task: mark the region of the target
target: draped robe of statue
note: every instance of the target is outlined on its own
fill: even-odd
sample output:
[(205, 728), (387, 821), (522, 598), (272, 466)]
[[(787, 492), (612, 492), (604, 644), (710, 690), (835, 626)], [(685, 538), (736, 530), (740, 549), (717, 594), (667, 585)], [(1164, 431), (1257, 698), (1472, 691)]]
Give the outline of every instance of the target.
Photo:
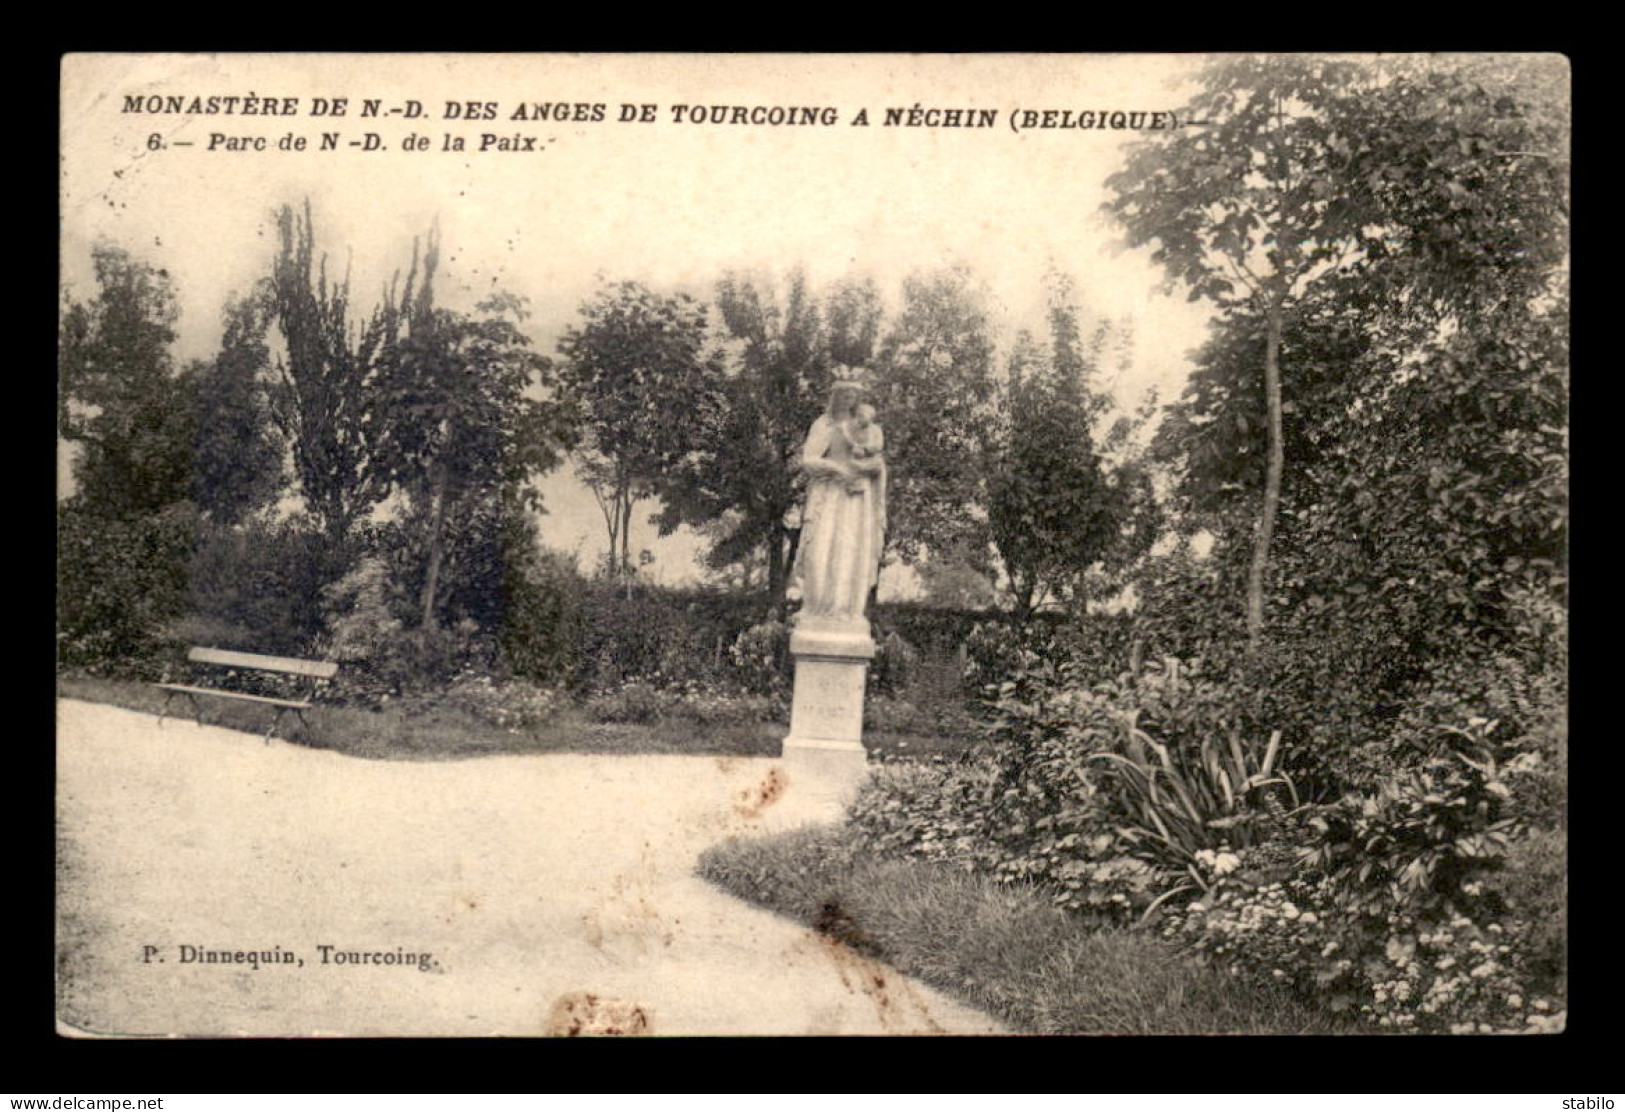
[(803, 526), (792, 579), (801, 586), (802, 606), (797, 626), (867, 626), (863, 618), (870, 590), (877, 582), (886, 516), (886, 471), (882, 459), (875, 475), (852, 475), (853, 446), (841, 424), (826, 414), (816, 419), (804, 443), (801, 463), (808, 480)]

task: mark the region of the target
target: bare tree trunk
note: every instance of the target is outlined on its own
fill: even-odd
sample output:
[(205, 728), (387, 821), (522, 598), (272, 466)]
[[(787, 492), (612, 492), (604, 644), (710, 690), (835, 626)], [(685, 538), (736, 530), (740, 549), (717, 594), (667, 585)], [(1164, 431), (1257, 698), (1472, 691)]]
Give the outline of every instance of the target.
[(431, 500), (428, 537), (429, 543), (428, 561), (425, 582), (421, 599), (422, 606), (421, 627), (427, 631), (436, 627), (436, 596), (445, 551), (444, 532), (446, 473), (444, 466), (437, 463), (434, 467), (433, 490)]
[(1028, 581), (1017, 584), (1013, 581), (1014, 595), (1014, 620), (1017, 628), (1025, 628), (1034, 611), (1034, 597), (1036, 589), (1036, 581)]
[(777, 611), (782, 607), (787, 587), (786, 530), (780, 525), (776, 525), (770, 531), (767, 546), (767, 584), (770, 609)]
[(627, 599), (632, 597), (632, 565), (629, 553), (630, 524), (634, 500), (629, 487), (623, 491), (620, 532), (621, 536), (621, 548), (618, 572), (625, 579)]
[(789, 611), (788, 592), (794, 574), (802, 529), (776, 526), (773, 544), (782, 553), (777, 581), (773, 580), (771, 563), (769, 570), (769, 603), (771, 615), (779, 620), (787, 620)]
[(1256, 653), (1261, 644), (1263, 627), (1265, 580), (1275, 521), (1278, 511), (1284, 461), (1282, 438), (1282, 404), (1279, 359), (1283, 326), (1283, 295), (1276, 293), (1268, 309), (1265, 366), (1265, 383), (1268, 414), (1268, 449), (1264, 496), (1256, 531), (1248, 585), (1247, 633), (1249, 653)]
[(620, 546), (620, 524), (621, 516), (620, 505), (618, 499), (611, 502), (606, 518), (608, 522), (608, 537), (609, 543), (605, 563), (606, 571), (612, 575), (619, 556)]

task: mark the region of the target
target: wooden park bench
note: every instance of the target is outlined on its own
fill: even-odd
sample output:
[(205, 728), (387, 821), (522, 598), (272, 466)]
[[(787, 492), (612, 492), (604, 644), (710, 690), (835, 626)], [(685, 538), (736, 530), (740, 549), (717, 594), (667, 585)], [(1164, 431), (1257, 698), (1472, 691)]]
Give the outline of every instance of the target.
[(254, 694), (219, 686), (205, 686), (164, 682), (155, 685), (167, 692), (159, 718), (160, 728), (172, 697), (183, 694), (191, 701), (198, 725), (204, 724), (198, 696), (209, 696), (274, 706), (276, 711), (265, 737), (267, 745), (285, 713), (293, 711), (309, 737), (309, 728), (304, 716), (319, 688), (337, 673), (338, 663), (272, 656), (194, 646), (188, 653), (188, 660), (200, 671), (207, 667), (216, 674), (223, 669), (228, 678), (234, 673), (297, 676), (306, 680), (303, 698), (288, 698)]

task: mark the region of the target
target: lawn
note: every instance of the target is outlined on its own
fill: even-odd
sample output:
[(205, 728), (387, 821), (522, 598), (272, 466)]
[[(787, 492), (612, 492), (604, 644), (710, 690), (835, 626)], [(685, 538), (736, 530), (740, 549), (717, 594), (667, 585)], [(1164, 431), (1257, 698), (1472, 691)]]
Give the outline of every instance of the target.
[[(370, 759), (441, 760), (500, 754), (578, 753), (583, 754), (686, 754), (716, 756), (779, 757), (786, 724), (772, 721), (701, 722), (680, 718), (664, 718), (648, 723), (595, 722), (578, 706), (567, 704), (543, 722), (527, 727), (503, 728), (461, 708), (418, 699), (376, 710), (318, 704), (307, 712), (308, 734), (290, 717), (285, 717), (277, 735), (301, 744)], [(58, 675), (57, 695), (157, 714), (162, 708), (165, 694), (148, 683), (78, 674)], [(964, 751), (970, 741), (963, 736), (873, 730), (865, 740), (876, 760), (946, 760)], [(250, 733), (264, 733), (273, 714), (267, 708), (220, 699), (203, 699), (204, 722)], [(191, 720), (191, 706), (178, 698), (170, 705), (170, 714), (183, 724)]]
[(843, 827), (823, 826), (719, 844), (702, 855), (699, 874), (734, 895), (790, 917), (1001, 1018), (1018, 1031), (1035, 1034), (1349, 1034), (1350, 1024), (1270, 988), (1242, 981), (1193, 960), (1152, 935), (1098, 924), (1056, 908), (1048, 895), (1036, 886), (1001, 885), (975, 874), (926, 863), (878, 859), (857, 852)]

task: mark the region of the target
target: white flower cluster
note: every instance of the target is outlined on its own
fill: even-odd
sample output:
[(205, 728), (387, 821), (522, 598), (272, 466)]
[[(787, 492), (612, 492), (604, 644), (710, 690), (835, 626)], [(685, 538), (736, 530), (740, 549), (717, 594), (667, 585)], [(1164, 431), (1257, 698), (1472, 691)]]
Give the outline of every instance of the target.
[(1235, 872), (1241, 865), (1240, 858), (1227, 850), (1215, 851), (1208, 849), (1200, 849), (1195, 854), (1196, 860), (1210, 871), (1213, 875), (1222, 877)]

